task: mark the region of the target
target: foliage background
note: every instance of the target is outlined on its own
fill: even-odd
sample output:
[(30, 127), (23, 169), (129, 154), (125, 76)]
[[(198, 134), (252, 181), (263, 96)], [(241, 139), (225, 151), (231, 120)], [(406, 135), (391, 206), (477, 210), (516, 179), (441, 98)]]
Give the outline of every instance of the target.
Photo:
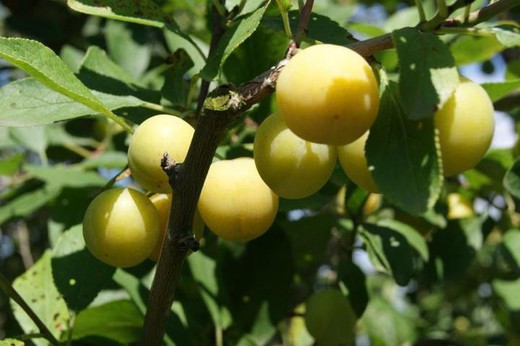
[[(167, 332), (167, 343), (183, 345), (227, 344), (231, 345), (314, 344), (303, 323), (300, 303), (322, 287), (339, 287), (346, 293), (360, 319), (356, 330), (359, 345), (390, 345), (415, 344), (520, 345), (520, 236), (518, 208), (518, 150), (516, 146), (491, 150), (477, 168), (442, 183), (440, 195), (433, 208), (419, 216), (410, 215), (387, 200), (370, 196), (350, 182), (339, 167), (320, 193), (299, 201), (282, 200), (275, 226), (262, 237), (244, 246), (219, 240), (208, 231), (201, 251), (190, 257), (184, 269)], [(96, 193), (126, 166), (127, 135), (115, 124), (72, 101), (68, 103), (6, 62), (0, 61), (0, 115), (12, 111), (14, 102), (24, 105), (18, 116), (30, 118), (42, 114), (89, 116), (37, 127), (0, 127), (0, 272), (16, 287), (57, 336), (81, 344), (131, 344), (138, 339), (154, 263), (148, 262), (127, 270), (107, 268), (90, 257), (79, 241), (83, 211)], [(203, 67), (212, 31), (207, 1), (156, 1), (163, 13), (174, 18), (182, 32), (188, 33), (200, 48), (200, 52), (173, 31), (90, 16), (71, 11), (63, 1), (37, 0), (3, 0), (0, 9), (0, 36), (33, 38), (54, 50), (88, 88), (96, 90), (115, 113), (137, 123), (158, 112), (172, 112), (193, 121), (199, 84), (193, 77)], [(369, 38), (419, 23), (418, 13), (412, 2), (384, 1), (324, 1), (316, 1), (308, 38), (338, 44), (352, 42), (346, 28), (360, 38)], [(507, 45), (495, 35), (448, 35), (441, 36), (459, 67), (475, 63), (484, 75), (493, 72), (497, 58), (505, 64), (504, 81), (486, 86), (498, 109), (516, 124), (519, 115), (518, 88), (520, 84), (519, 41), (518, 35)], [(288, 45), (276, 5), (270, 4), (254, 33), (232, 51), (223, 65), (203, 69), (206, 77), (237, 84), (249, 80), (279, 62)], [(216, 153), (222, 158), (250, 156), (256, 126), (275, 108), (271, 96), (253, 108), (229, 132)], [(12, 307), (4, 291), (0, 295), (0, 338), (19, 336), (36, 330), (20, 311)], [(459, 193), (475, 207), (475, 212), (463, 218), (448, 218), (448, 194)], [(390, 75), (398, 71), (398, 51), (391, 49), (376, 54), (377, 61)], [(519, 20), (519, 7), (499, 15), (502, 21)], [(241, 13), (249, 14), (262, 3), (250, 0)], [(423, 2), (429, 17), (434, 14), (433, 2)], [(136, 187), (130, 178), (116, 183)], [(412, 59), (420, 59), (420, 52), (409, 51)], [(293, 25), (298, 21), (294, 12), (290, 12)], [(239, 1), (228, 1), (229, 10)]]

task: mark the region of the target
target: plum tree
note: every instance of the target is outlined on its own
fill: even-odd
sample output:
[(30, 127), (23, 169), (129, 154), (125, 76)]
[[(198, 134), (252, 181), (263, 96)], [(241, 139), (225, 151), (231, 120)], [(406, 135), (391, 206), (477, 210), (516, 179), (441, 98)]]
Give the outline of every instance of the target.
[(274, 113), (265, 119), (257, 130), (254, 142), (254, 157), (257, 169), (261, 177), (272, 190), (281, 197), (291, 199), (304, 198), (318, 191), (329, 179), (335, 167), (337, 154), (333, 146), (308, 142), (294, 134), (286, 125), (278, 114)]
[(306, 326), (310, 334), (312, 335), (319, 345), (330, 346), (336, 346), (350, 342), (354, 332), (353, 328), (356, 322), (357, 318), (348, 298), (337, 289), (328, 288), (312, 294), (306, 303), (306, 308), (304, 316)]
[(295, 134), (308, 141), (334, 145), (343, 145), (354, 141), (367, 131), (374, 121), (379, 107), (379, 97), (377, 80), (369, 64), (357, 53), (347, 48), (329, 44), (322, 44), (309, 47), (296, 54), (287, 64), (281, 72), (276, 85), (276, 100), (281, 116), (288, 126)]
[(150, 191), (160, 193), (171, 193), (171, 188), (168, 183), (168, 178), (161, 167), (161, 160), (164, 154), (168, 153), (173, 160), (177, 162), (181, 162), (185, 159), (194, 131), (193, 127), (179, 117), (164, 114), (160, 114), (149, 118), (142, 123), (136, 130), (131, 139), (128, 150), (128, 156), (129, 166), (135, 181), (144, 188)]
[(147, 258), (156, 244), (159, 233), (159, 216), (155, 207), (143, 193), (133, 189), (112, 188), (101, 193), (91, 202), (85, 213), (83, 221), (83, 234), (87, 248), (98, 259), (110, 265), (118, 267), (129, 267), (139, 264)]
[(365, 145), (369, 133), (368, 131), (359, 138), (350, 144), (337, 147), (337, 153), (341, 167), (349, 178), (356, 184), (366, 190), (373, 193), (378, 193), (378, 189), (376, 184), (369, 169), (365, 153)]
[(494, 111), (492, 103), (488, 95), (481, 86), (465, 78), (461, 78), (460, 83), (448, 101), (435, 114), (435, 125), (438, 131), (444, 176), (452, 176), (473, 167), (479, 162), (490, 146), (494, 131)]
[(246, 242), (258, 237), (268, 230), (274, 221), (278, 207), (278, 196), (268, 187), (259, 174), (252, 158), (240, 158), (236, 159), (214, 162), (210, 168), (199, 198), (198, 207), (202, 218), (209, 229), (222, 238), (240, 242)]
[[(150, 200), (158, 211), (160, 224), (159, 229), (159, 235), (156, 244), (149, 257), (151, 260), (156, 261), (158, 260), (160, 255), (167, 229), (169, 218), (170, 211), (170, 207), (172, 202), (172, 194), (155, 194), (150, 197)], [(204, 224), (198, 212), (196, 212), (194, 216), (193, 226), (192, 231), (196, 239), (198, 240), (202, 239), (203, 235), (204, 228)]]

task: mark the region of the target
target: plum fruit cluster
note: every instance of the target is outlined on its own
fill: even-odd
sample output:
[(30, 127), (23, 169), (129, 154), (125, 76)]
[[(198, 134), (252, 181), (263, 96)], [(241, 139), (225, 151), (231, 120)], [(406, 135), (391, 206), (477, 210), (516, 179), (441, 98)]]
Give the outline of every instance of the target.
[[(167, 176), (161, 168), (161, 163), (164, 153), (168, 153), (175, 162), (181, 162), (185, 159), (194, 131), (193, 127), (180, 118), (169, 115), (162, 114), (148, 118), (136, 130), (131, 138), (128, 151), (129, 166), (135, 181), (144, 189), (152, 193), (149, 197), (144, 193), (134, 189), (113, 188), (100, 193), (91, 203), (85, 212), (83, 223), (83, 233), (86, 246), (95, 257), (111, 266), (122, 267), (134, 266), (149, 258), (157, 262), (166, 232), (172, 198), (172, 193)], [(196, 239), (201, 239), (204, 226), (199, 216), (195, 215), (193, 229)]]
[[(490, 147), (494, 131), (494, 111), (492, 103), (486, 91), (479, 85), (461, 76), (459, 84), (452, 95), (446, 102), (434, 115), (435, 127), (438, 135), (443, 172), (444, 176), (449, 177), (463, 172), (474, 167), (479, 162)], [(338, 157), (342, 168), (352, 181), (369, 192), (377, 193), (379, 191), (374, 181), (365, 157), (364, 147), (368, 136), (368, 132), (352, 143), (337, 148)]]
[[(357, 53), (345, 47), (327, 44), (322, 44), (309, 47), (296, 54), (287, 64), (281, 72), (276, 85), (276, 101), (279, 112), (270, 116), (262, 122), (257, 131), (254, 144), (254, 157), (260, 175), (271, 189), (281, 197), (290, 199), (303, 198), (314, 194), (328, 181), (335, 167), (338, 155), (338, 148), (360, 140), (367, 132), (375, 120), (379, 107), (379, 93), (377, 80), (369, 64)], [(364, 154), (354, 160), (348, 160), (348, 165), (355, 168), (365, 165)]]
[[(265, 119), (257, 129), (253, 147), (253, 157), (216, 161), (211, 165), (198, 202), (198, 210), (193, 227), (196, 238), (200, 239), (204, 224), (217, 235), (231, 241), (246, 242), (258, 237), (268, 230), (274, 221), (278, 209), (279, 197), (290, 199), (304, 198), (317, 192), (329, 180), (337, 161), (352, 181), (367, 191), (377, 193), (378, 188), (368, 167), (364, 147), (379, 109), (379, 93), (377, 80), (369, 64), (357, 53), (347, 48), (328, 44), (310, 46), (296, 54), (281, 71), (276, 86), (276, 100), (278, 111)], [(112, 189), (103, 192), (94, 199), (85, 214), (83, 231), (86, 244), (94, 256), (111, 265), (124, 267), (136, 265), (147, 258), (158, 260), (166, 232), (172, 195), (167, 176), (161, 167), (161, 161), (165, 152), (176, 162), (184, 162), (194, 133), (193, 127), (181, 118), (169, 115), (158, 115), (147, 119), (137, 128), (129, 143), (128, 162), (133, 178), (143, 189), (153, 193), (150, 197), (134, 189)], [(434, 115), (445, 176), (455, 175), (476, 165), (490, 146), (494, 128), (492, 103), (483, 88), (462, 77), (459, 85), (445, 104)]]
[[(317, 192), (331, 176), (337, 157), (342, 168), (348, 177), (361, 188), (373, 193), (379, 192), (368, 165), (365, 153), (365, 144), (369, 135), (369, 129), (375, 120), (379, 107), (379, 94), (377, 80), (369, 64), (357, 53), (347, 48), (323, 43), (303, 50), (291, 59), (280, 73), (276, 87), (276, 99), (278, 114), (271, 115), (259, 126), (254, 145), (254, 156), (259, 173), (270, 188), (282, 198), (302, 198)], [(433, 116), (438, 137), (444, 176), (453, 176), (473, 167), (479, 162), (490, 146), (494, 130), (494, 110), (490, 98), (480, 85), (461, 77), (460, 82), (453, 94)]]

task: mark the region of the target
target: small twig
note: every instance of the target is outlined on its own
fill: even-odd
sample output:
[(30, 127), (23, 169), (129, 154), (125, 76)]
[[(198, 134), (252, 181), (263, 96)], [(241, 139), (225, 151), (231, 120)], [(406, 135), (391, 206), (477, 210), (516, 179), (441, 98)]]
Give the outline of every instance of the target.
[[(499, 0), (481, 8), (477, 10), (470, 12), (467, 16), (465, 15), (450, 19), (446, 20), (443, 24), (443, 27), (464, 27), (473, 26), (480, 23), (487, 21), (500, 13), (504, 12), (512, 8), (520, 5), (520, 2), (517, 0)], [(461, 7), (465, 6), (461, 0)], [(460, 4), (458, 0), (454, 5)]]
[(465, 6), (464, 13), (464, 18), (463, 23), (466, 24), (467, 24), (468, 20), (469, 20), (469, 16), (471, 12), (471, 4), (469, 4)]
[(286, 34), (287, 38), (292, 39), (293, 39), (293, 36), (290, 24), (287, 8), (284, 7), (281, 1), (283, 0), (276, 0), (276, 3), (278, 7), (281, 16), (285, 34)]
[(220, 17), (224, 18), (227, 14), (227, 11), (225, 5), (218, 0), (211, 0), (213, 7), (218, 13)]
[(125, 166), (125, 167), (121, 169), (118, 173), (107, 182), (100, 191), (101, 192), (102, 192), (111, 188), (117, 182), (121, 180), (130, 176), (130, 171), (128, 165)]
[(307, 35), (308, 31), (308, 27), (310, 19), (312, 13), (312, 9), (314, 4), (314, 0), (307, 0), (303, 6), (300, 11), (300, 16), (299, 21), (294, 39), (298, 47)]
[(425, 22), (426, 20), (426, 18), (424, 8), (421, 0), (415, 0), (416, 7), (417, 7), (420, 19), (420, 22)]
[(147, 102), (146, 102), (142, 104), (142, 107), (164, 113), (171, 114), (175, 116), (182, 117), (183, 113), (175, 109), (163, 106), (159, 104)]
[[(222, 5), (225, 10), (225, 0), (213, 0), (212, 13), (212, 23), (213, 27), (211, 40), (208, 55), (208, 59), (213, 55), (218, 43), (224, 34), (225, 32), (224, 19), (225, 15), (221, 15), (220, 13), (215, 5), (217, 2)], [(197, 107), (196, 114), (199, 115), (202, 109), (204, 101), (208, 94), (211, 81), (206, 80), (202, 79)]]
[(16, 224), (15, 236), (18, 241), (19, 248), (19, 252), (22, 258), (23, 263), (26, 270), (34, 264), (34, 260), (32, 256), (30, 245), (30, 240), (29, 231), (27, 225), (23, 220)]
[(446, 4), (446, 0), (437, 0), (437, 8), (439, 17), (443, 19), (444, 21), (449, 15), (448, 8)]
[(59, 345), (58, 341), (52, 333), (38, 316), (18, 293), (14, 288), (10, 282), (0, 272), (0, 288), (14, 301), (19, 305), (40, 330), (42, 336), (46, 339), (53, 345)]
[(387, 34), (379, 36), (363, 41), (355, 42), (346, 46), (355, 51), (361, 55), (366, 58), (371, 56), (376, 53), (383, 50), (389, 49), (394, 47), (394, 43), (391, 34)]

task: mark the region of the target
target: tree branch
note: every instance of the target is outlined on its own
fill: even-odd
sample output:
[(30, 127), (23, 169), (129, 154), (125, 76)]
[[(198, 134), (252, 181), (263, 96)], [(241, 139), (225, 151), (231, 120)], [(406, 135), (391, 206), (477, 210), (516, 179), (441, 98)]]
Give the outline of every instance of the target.
[(295, 36), (294, 35), (294, 40), (299, 47), (300, 44), (307, 35), (308, 30), (308, 26), (312, 12), (312, 9), (314, 4), (314, 0), (307, 0), (301, 9), (300, 13), (300, 17)]
[(482, 22), (487, 21), (501, 13), (502, 13), (512, 8), (520, 5), (520, 2), (517, 0), (499, 0), (479, 9), (472, 12), (468, 15), (467, 20), (462, 16), (451, 19), (446, 20), (443, 24), (444, 27), (464, 27), (473, 26)]

